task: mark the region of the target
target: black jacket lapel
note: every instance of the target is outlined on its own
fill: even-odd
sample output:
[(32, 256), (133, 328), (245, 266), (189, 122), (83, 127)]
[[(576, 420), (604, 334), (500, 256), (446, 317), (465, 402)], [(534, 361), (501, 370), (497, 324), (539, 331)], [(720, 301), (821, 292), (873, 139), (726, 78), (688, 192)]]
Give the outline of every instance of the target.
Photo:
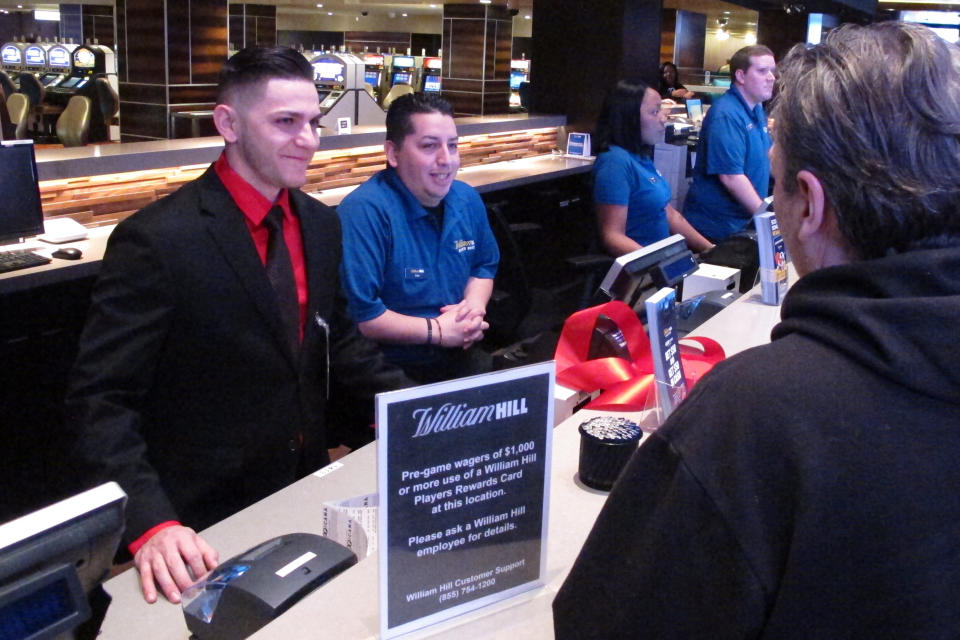
[(263, 318), (279, 349), (286, 355), (292, 366), (296, 367), (297, 355), (290, 352), (284, 328), (278, 312), (276, 298), (254, 245), (243, 215), (211, 166), (200, 178), (201, 215), (206, 217), (208, 230), (214, 242), (248, 294)]

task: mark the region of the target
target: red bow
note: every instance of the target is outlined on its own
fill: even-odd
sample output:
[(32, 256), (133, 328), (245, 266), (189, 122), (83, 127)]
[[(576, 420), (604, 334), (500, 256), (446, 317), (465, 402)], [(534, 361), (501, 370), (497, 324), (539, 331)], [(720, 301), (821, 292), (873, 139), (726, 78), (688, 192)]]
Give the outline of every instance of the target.
[[(654, 387), (653, 366), (649, 340), (640, 321), (630, 307), (618, 300), (575, 312), (565, 321), (555, 354), (558, 384), (589, 393), (599, 389), (603, 392), (586, 407), (591, 409), (631, 411), (642, 411), (652, 406)], [(680, 353), (688, 388), (693, 386), (716, 363), (725, 358), (722, 347), (713, 339), (687, 336), (680, 344)], [(615, 321), (624, 336), (632, 361), (617, 357), (587, 360), (592, 333), (599, 314), (603, 314)], [(698, 344), (699, 348), (683, 342)]]

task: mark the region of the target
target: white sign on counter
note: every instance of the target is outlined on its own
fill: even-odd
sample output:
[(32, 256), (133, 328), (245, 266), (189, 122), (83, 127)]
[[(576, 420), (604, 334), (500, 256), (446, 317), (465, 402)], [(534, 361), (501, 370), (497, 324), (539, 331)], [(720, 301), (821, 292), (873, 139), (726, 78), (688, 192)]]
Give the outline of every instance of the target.
[(554, 364), (550, 362), (379, 395), (377, 399), (378, 448), (380, 599), (380, 638), (390, 638), (471, 611), (544, 584), (553, 411)]

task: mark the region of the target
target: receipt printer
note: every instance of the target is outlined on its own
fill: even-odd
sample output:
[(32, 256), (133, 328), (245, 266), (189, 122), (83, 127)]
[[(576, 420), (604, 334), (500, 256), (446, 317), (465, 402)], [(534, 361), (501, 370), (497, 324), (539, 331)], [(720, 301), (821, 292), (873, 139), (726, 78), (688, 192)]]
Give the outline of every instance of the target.
[(349, 549), (325, 537), (304, 533), (292, 533), (268, 540), (221, 564), (203, 580), (186, 589), (182, 596), (182, 606), (188, 628), (200, 640), (217, 640), (247, 637), (281, 614), (311, 591), (358, 562), (356, 555)]

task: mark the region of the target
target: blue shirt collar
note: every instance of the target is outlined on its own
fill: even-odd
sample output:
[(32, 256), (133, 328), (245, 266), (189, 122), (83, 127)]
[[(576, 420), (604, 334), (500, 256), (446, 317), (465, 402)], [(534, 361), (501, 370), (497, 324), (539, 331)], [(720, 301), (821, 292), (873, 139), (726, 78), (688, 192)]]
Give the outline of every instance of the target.
[[(428, 212), (422, 204), (412, 193), (403, 182), (399, 175), (393, 167), (389, 166), (383, 172), (384, 180), (388, 186), (394, 190), (404, 203), (405, 212), (408, 218), (415, 219), (428, 216)], [(445, 207), (449, 206), (453, 188), (451, 184), (451, 191), (446, 195), (442, 201)]]
[(760, 122), (765, 119), (762, 103), (758, 103), (751, 109), (749, 105), (736, 85), (732, 85), (727, 93), (731, 93), (736, 97), (746, 113), (755, 121)]

